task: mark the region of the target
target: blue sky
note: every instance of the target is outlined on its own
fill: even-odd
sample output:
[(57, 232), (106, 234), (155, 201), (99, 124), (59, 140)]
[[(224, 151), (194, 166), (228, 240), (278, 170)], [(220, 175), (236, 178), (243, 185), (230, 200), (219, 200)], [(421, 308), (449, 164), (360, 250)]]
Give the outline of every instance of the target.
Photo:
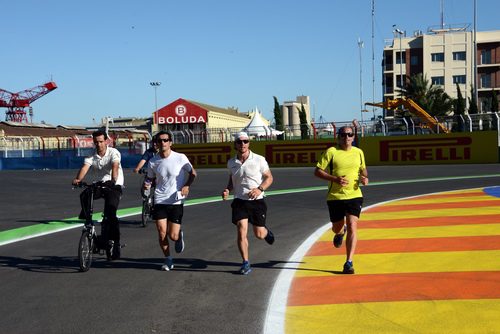
[[(348, 121), (360, 117), (360, 62), (358, 38), (365, 42), (361, 52), (362, 90), (365, 103), (372, 100), (374, 86), (376, 102), (381, 100), (381, 55), (385, 40), (392, 38), (392, 24), (396, 25), (410, 35), (416, 30), (427, 31), (427, 27), (440, 24), (441, 0), (402, 1), (398, 0), (375, 0), (374, 33), (373, 43), (375, 60), (372, 62), (372, 0), (307, 0), (259, 0), (249, 1), (227, 0), (117, 0), (55, 1), (24, 0), (20, 1), (3, 1), (0, 28), (3, 33), (0, 51), (0, 88), (14, 93), (53, 80), (59, 87), (33, 103), (34, 122), (44, 122), (56, 125), (90, 125), (104, 117), (148, 117), (155, 110), (155, 94), (150, 82), (162, 82), (157, 89), (157, 103), (159, 108), (180, 97), (221, 107), (237, 107), (241, 113), (258, 107), (268, 119), (272, 119), (273, 95), (281, 102), (293, 100), (299, 95), (308, 95), (311, 99), (313, 117), (327, 121)], [(444, 24), (473, 24), (473, 0), (444, 0)], [(499, 0), (477, 0), (477, 26), (479, 31), (500, 29), (498, 18)], [(373, 85), (372, 64), (375, 69), (375, 85)]]

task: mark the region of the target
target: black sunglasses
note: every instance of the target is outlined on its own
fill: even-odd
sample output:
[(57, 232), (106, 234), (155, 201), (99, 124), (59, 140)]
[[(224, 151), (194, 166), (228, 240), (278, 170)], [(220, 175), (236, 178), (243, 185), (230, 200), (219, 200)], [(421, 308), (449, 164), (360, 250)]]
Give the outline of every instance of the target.
[(353, 137), (354, 135), (354, 133), (339, 133), (339, 136), (344, 138), (349, 137)]
[(158, 141), (159, 142), (169, 142), (172, 140), (170, 139), (159, 138)]
[(236, 140), (237, 145), (238, 144), (243, 144), (241, 143), (248, 144), (249, 142), (249, 140)]

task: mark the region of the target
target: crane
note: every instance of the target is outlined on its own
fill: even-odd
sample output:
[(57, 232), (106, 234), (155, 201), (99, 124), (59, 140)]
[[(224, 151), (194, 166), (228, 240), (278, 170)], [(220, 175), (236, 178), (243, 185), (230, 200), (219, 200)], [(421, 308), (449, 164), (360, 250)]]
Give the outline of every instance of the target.
[(30, 108), (30, 123), (32, 120), (32, 109), (30, 105), (31, 103), (57, 88), (56, 82), (47, 82), (47, 83), (15, 93), (10, 92), (0, 88), (0, 107), (7, 108), (5, 121), (21, 122), (28, 123), (26, 108)]
[(374, 106), (390, 110), (396, 109), (400, 106), (406, 107), (410, 112), (419, 117), (422, 122), (429, 128), (432, 129), (437, 125), (442, 133), (449, 133), (449, 129), (445, 127), (445, 125), (439, 122), (431, 116), (413, 100), (409, 98), (403, 98), (389, 99), (384, 102), (380, 103), (364, 103), (367, 105)]

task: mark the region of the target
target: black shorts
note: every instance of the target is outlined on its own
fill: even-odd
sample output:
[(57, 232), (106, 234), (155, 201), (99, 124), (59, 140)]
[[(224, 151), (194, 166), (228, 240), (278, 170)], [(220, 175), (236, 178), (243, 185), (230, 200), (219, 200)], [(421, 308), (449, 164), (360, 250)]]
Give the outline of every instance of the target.
[(267, 206), (264, 199), (254, 200), (250, 200), (234, 199), (231, 205), (232, 209), (232, 223), (235, 224), (239, 221), (243, 219), (247, 219), (252, 224), (256, 226), (265, 226), (267, 210)]
[(353, 215), (359, 218), (361, 211), (363, 202), (363, 198), (359, 197), (359, 198), (350, 199), (346, 200), (333, 200), (327, 201), (329, 212), (331, 222), (336, 222), (344, 219), (347, 214)]
[(153, 208), (153, 220), (167, 219), (167, 221), (178, 224), (182, 224), (183, 210), (183, 204), (176, 205), (168, 204), (155, 204)]

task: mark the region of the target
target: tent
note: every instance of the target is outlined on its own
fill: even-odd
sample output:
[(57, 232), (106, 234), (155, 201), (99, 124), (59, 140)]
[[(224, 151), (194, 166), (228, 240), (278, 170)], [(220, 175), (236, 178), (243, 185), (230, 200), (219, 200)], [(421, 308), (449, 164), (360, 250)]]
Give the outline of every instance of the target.
[(284, 132), (273, 129), (266, 124), (259, 110), (256, 109), (251, 121), (241, 130), (247, 132), (250, 136), (263, 137), (269, 137), (279, 135)]

